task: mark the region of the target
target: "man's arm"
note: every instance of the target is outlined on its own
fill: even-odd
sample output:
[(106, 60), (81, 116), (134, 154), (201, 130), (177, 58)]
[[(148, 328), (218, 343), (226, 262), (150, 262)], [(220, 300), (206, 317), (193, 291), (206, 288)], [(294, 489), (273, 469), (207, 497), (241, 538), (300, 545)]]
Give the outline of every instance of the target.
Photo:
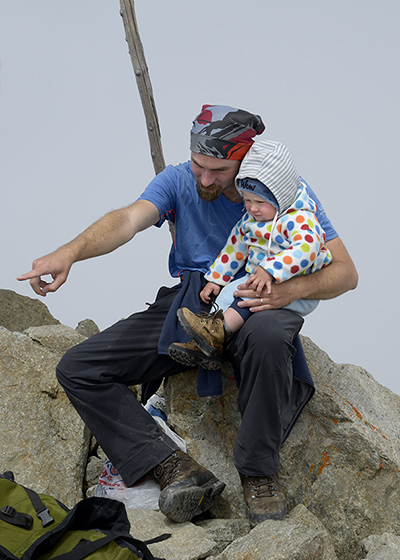
[(247, 297), (254, 298), (240, 303), (240, 307), (249, 307), (252, 312), (281, 308), (298, 299), (332, 299), (348, 291), (356, 288), (358, 281), (358, 275), (354, 264), (341, 239), (337, 237), (325, 243), (332, 255), (332, 262), (326, 267), (315, 273), (295, 277), (279, 284), (274, 284), (270, 295), (265, 289), (260, 297), (256, 298), (254, 291), (241, 289), (233, 294), (237, 297)]
[[(109, 253), (131, 240), (137, 233), (151, 226), (160, 219), (158, 210), (154, 204), (145, 200), (138, 200), (129, 206), (118, 210), (111, 211), (89, 227), (72, 241), (62, 246), (54, 252), (35, 260), (32, 265), (32, 270), (18, 277), (19, 281), (30, 280), (31, 288), (39, 295), (45, 296), (47, 292), (54, 292), (66, 281), (72, 265), (76, 262)], [(41, 277), (49, 274), (53, 277), (53, 282), (45, 282)]]

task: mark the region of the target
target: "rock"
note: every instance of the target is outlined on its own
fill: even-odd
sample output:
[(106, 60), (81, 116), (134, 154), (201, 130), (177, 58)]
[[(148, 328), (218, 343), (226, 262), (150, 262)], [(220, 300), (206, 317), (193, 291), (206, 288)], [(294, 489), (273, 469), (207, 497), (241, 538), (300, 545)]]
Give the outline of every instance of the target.
[(78, 333), (73, 329), (67, 326), (59, 324), (51, 326), (31, 327), (22, 332), (28, 336), (28, 337), (41, 346), (57, 354), (59, 360), (65, 352), (70, 348), (86, 339), (87, 338)]
[(339, 558), (346, 560), (361, 558), (361, 541), (370, 535), (382, 532), (400, 533), (400, 479), (399, 475), (400, 457), (399, 439), (400, 429), (400, 397), (376, 382), (371, 375), (361, 368), (350, 365), (336, 364), (309, 339), (303, 337), (303, 345), (316, 386), (316, 394), (307, 406), (282, 449), (280, 479), (287, 493), (290, 509), (300, 503), (304, 504), (327, 528)]
[[(336, 364), (310, 340), (303, 336), (304, 349), (316, 386), (316, 394), (304, 410), (288, 439), (283, 446), (281, 456), (280, 480), (288, 498), (289, 510), (302, 503), (326, 527), (339, 559), (344, 560), (359, 560), (362, 540), (378, 531), (400, 533), (400, 484), (399, 471), (400, 397), (380, 385), (363, 369), (350, 365)], [(224, 395), (220, 397), (198, 398), (196, 389), (197, 371), (193, 370), (168, 379), (165, 391), (169, 422), (177, 433), (186, 440), (189, 452), (228, 485), (218, 502), (211, 511), (215, 518), (246, 518), (241, 487), (232, 459), (233, 446), (240, 419), (236, 404), (237, 388), (231, 371), (228, 367), (223, 370)]]
[(103, 469), (104, 463), (107, 458), (104, 452), (92, 435), (92, 437), (89, 446), (89, 454), (87, 462), (85, 475), (83, 483), (83, 488), (84, 488), (86, 497), (91, 497), (95, 495), (101, 473)]
[(45, 305), (37, 299), (33, 299), (16, 293), (10, 290), (0, 289), (0, 325), (11, 331), (22, 332), (29, 327), (33, 326), (54, 325), (60, 324), (60, 322), (52, 316)]
[(96, 487), (99, 479), (99, 476), (102, 470), (104, 464), (104, 460), (96, 456), (90, 456), (87, 464), (85, 478), (85, 485), (89, 488)]
[(297, 523), (304, 526), (314, 530), (320, 532), (324, 535), (324, 554), (323, 558), (328, 558), (332, 560), (336, 560), (337, 558), (334, 547), (332, 543), (328, 532), (325, 527), (318, 518), (313, 515), (306, 507), (301, 504), (299, 504), (291, 511), (288, 517), (292, 522)]
[[(215, 560), (267, 560), (299, 560), (338, 560), (325, 528), (315, 528), (320, 525), (316, 519), (313, 523), (309, 518), (310, 514), (306, 514), (303, 510), (299, 513), (294, 511), (282, 521), (266, 521), (253, 528), (248, 535), (236, 540), (221, 553), (215, 557)], [(305, 516), (305, 521), (301, 522)]]
[(180, 524), (169, 521), (161, 512), (147, 510), (127, 509), (128, 517), (131, 524), (131, 529), (130, 533), (134, 537), (145, 541), (164, 534), (171, 534), (171, 537), (161, 542), (147, 545), (154, 556), (166, 558), (168, 560), (200, 560), (206, 558), (216, 550), (217, 546), (215, 542), (207, 533), (204, 529), (191, 523), (182, 523)]
[(217, 543), (217, 547), (216, 551), (217, 553), (221, 552), (231, 543), (237, 539), (249, 533), (251, 528), (250, 523), (247, 519), (208, 519), (203, 521), (196, 522), (194, 523), (204, 529), (209, 536), (211, 538)]
[(94, 321), (90, 319), (86, 319), (84, 320), (79, 322), (75, 330), (77, 332), (88, 338), (100, 332), (100, 330)]
[[(71, 508), (82, 496), (82, 481), (85, 468), (89, 438), (88, 432), (56, 380), (55, 369), (62, 353), (55, 350), (78, 342), (84, 338), (67, 327), (55, 325), (50, 329), (56, 329), (60, 342), (56, 344), (53, 337), (49, 336), (49, 347), (46, 347), (46, 337), (41, 336), (32, 338), (26, 334), (11, 332), (0, 326), (0, 373), (2, 381), (0, 387), (0, 464), (2, 472), (9, 470), (13, 471), (17, 482), (32, 488), (38, 492), (51, 494)], [(43, 328), (32, 328), (35, 333)], [(67, 331), (67, 338), (62, 338)]]
[(400, 537), (392, 534), (385, 533), (381, 535), (372, 535), (362, 541), (364, 553), (368, 553), (363, 560), (396, 560), (400, 558)]

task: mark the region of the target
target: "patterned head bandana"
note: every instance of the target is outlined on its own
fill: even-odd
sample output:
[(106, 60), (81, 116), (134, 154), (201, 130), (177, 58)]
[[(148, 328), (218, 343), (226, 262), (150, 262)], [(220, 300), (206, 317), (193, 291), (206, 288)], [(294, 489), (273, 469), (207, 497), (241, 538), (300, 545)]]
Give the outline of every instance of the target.
[(200, 114), (195, 118), (191, 132), (191, 143), (190, 148), (193, 152), (224, 159), (238, 160), (242, 160), (249, 148), (254, 142), (253, 138), (264, 131), (265, 127), (260, 116), (242, 110), (227, 106), (215, 105), (204, 105)]

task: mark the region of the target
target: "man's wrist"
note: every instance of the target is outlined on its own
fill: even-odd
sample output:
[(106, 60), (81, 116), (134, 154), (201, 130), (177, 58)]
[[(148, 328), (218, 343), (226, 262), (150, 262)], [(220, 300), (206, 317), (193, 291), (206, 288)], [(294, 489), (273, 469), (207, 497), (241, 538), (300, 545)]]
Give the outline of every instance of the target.
[(81, 248), (76, 244), (74, 240), (62, 246), (58, 249), (59, 253), (60, 251), (70, 263), (71, 265), (80, 260), (84, 260), (84, 256), (81, 256), (82, 248)]
[(290, 300), (293, 301), (300, 299), (313, 299), (310, 292), (307, 288), (311, 287), (308, 282), (310, 278), (309, 274), (307, 278), (303, 275), (294, 277), (289, 280), (279, 285), (284, 286), (287, 290), (288, 295), (290, 295)]

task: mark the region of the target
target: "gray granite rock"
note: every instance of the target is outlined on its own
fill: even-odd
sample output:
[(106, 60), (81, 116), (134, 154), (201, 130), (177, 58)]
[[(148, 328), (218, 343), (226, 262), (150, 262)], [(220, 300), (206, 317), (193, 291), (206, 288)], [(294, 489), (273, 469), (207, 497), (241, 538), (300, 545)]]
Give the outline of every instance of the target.
[(311, 522), (308, 515), (302, 512), (287, 516), (283, 521), (266, 521), (253, 528), (247, 535), (236, 540), (221, 553), (215, 556), (215, 560), (304, 560), (338, 560), (327, 532), (323, 527), (318, 527), (318, 521)]
[(400, 559), (400, 537), (389, 533), (385, 533), (381, 535), (372, 535), (362, 541), (363, 551), (367, 554), (362, 560), (396, 560)]
[(150, 544), (149, 548), (154, 556), (166, 558), (166, 560), (198, 560), (206, 558), (212, 554), (217, 550), (217, 544), (208, 534), (204, 529), (191, 523), (183, 523), (179, 524), (167, 520), (161, 512), (156, 511), (128, 509), (128, 517), (131, 524), (131, 535), (145, 541), (164, 534), (171, 534), (171, 537), (166, 540), (159, 543)]
[(75, 331), (84, 336), (88, 338), (100, 332), (100, 330), (94, 321), (90, 319), (87, 319), (80, 321), (75, 329)]
[[(399, 475), (400, 451), (400, 397), (380, 385), (363, 369), (349, 364), (336, 364), (310, 340), (303, 336), (304, 349), (316, 386), (316, 394), (303, 412), (282, 449), (279, 476), (289, 501), (289, 511), (299, 504), (304, 505), (326, 528), (339, 558), (345, 560), (360, 560), (362, 539), (378, 531), (400, 533), (400, 480)], [(196, 389), (197, 373), (194, 369), (169, 379), (165, 391), (169, 421), (178, 434), (186, 439), (189, 452), (200, 462), (212, 470), (227, 486), (211, 513), (217, 518), (246, 518), (240, 483), (232, 459), (232, 451), (240, 419), (236, 404), (236, 384), (229, 366), (223, 369), (224, 394), (220, 397), (198, 397)]]
[(336, 364), (309, 339), (303, 337), (303, 345), (316, 386), (316, 394), (307, 406), (282, 449), (280, 479), (287, 492), (290, 509), (301, 502), (322, 522), (330, 534), (339, 558), (360, 560), (362, 540), (372, 534), (383, 532), (400, 533), (400, 478), (399, 474), (400, 458), (400, 397), (379, 384), (362, 368), (346, 364)]
[[(2, 471), (10, 470), (14, 473), (16, 481), (32, 488), (38, 492), (51, 494), (70, 507), (82, 497), (82, 482), (85, 469), (89, 437), (88, 432), (56, 380), (55, 369), (61, 354), (54, 351), (54, 344), (49, 348), (24, 334), (9, 331), (0, 326), (0, 373), (2, 381), (0, 385), (0, 463)], [(65, 346), (65, 341), (60, 340), (60, 347)], [(60, 332), (60, 327), (57, 325), (52, 327)], [(76, 340), (82, 337), (75, 332)]]
[(18, 294), (10, 290), (0, 289), (0, 325), (11, 331), (22, 332), (27, 328), (32, 326), (53, 325), (59, 324), (59, 321), (53, 317), (44, 303), (38, 299), (33, 299), (29, 297)]

